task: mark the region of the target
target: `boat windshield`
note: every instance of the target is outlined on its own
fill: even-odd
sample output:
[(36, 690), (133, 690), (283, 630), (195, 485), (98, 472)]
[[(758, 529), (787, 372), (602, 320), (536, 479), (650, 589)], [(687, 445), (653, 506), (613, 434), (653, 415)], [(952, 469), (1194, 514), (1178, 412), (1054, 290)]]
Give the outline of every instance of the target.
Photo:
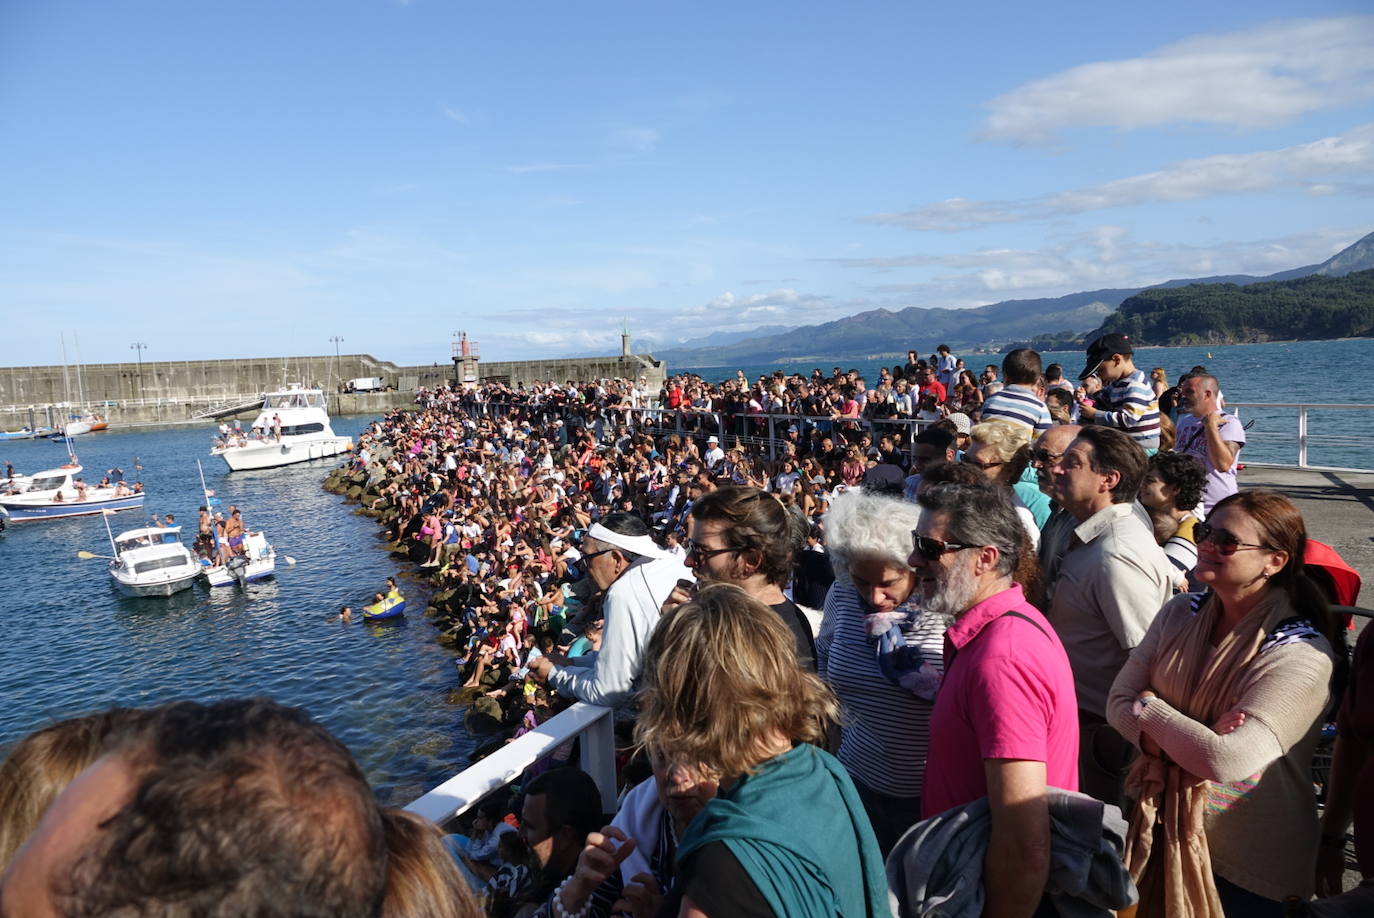
[(53, 490), (60, 488), (66, 480), (66, 475), (54, 475), (51, 476), (35, 478), (31, 481), (26, 490), (31, 492)]
[(327, 406), (322, 392), (290, 391), (269, 394), (264, 401), (263, 410), (270, 410), (317, 408), (323, 409)]
[(166, 557), (158, 558), (137, 563), (134, 568), (134, 574), (143, 574), (158, 570), (180, 566), (186, 563), (185, 558), (180, 555), (171, 555)]

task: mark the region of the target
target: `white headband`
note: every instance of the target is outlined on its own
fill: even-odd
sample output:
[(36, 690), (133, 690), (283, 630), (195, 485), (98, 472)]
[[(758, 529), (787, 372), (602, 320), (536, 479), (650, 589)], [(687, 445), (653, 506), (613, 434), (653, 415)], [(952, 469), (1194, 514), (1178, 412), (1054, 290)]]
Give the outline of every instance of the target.
[(653, 540), (650, 535), (632, 536), (614, 532), (599, 523), (593, 523), (586, 533), (588, 537), (620, 549), (639, 555), (655, 558), (663, 557), (664, 552)]

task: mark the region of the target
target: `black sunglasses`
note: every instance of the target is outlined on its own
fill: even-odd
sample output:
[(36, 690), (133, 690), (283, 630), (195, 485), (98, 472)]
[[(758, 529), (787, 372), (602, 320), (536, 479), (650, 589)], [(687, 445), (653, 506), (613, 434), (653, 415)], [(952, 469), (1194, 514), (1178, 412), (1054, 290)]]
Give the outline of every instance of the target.
[(944, 554), (956, 551), (973, 548), (980, 548), (984, 546), (974, 544), (947, 542), (941, 540), (919, 535), (914, 529), (911, 533), (914, 551), (927, 561), (936, 561)]
[(1243, 549), (1278, 551), (1271, 546), (1244, 542), (1228, 530), (1218, 528), (1206, 523), (1197, 523), (1193, 530), (1195, 542), (1199, 546), (1209, 541), (1220, 555), (1228, 557)]
[(1057, 462), (1063, 458), (1064, 453), (1054, 453), (1041, 449), (1032, 452), (1031, 457), (1032, 464), (1039, 465), (1049, 465)]
[(708, 559), (717, 555), (728, 553), (737, 552), (742, 549), (730, 548), (711, 549), (703, 547), (691, 539), (688, 539), (683, 543), (688, 557), (694, 557), (704, 559)]

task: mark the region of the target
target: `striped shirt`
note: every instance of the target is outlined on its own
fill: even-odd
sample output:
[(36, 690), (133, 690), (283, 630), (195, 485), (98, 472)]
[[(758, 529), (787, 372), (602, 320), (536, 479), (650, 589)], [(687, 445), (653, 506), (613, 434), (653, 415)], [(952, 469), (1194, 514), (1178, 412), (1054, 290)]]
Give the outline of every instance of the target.
[(982, 421), (1000, 418), (1027, 428), (1037, 435), (1049, 429), (1053, 423), (1045, 402), (1037, 396), (1033, 389), (1024, 385), (1010, 384), (988, 397), (982, 408), (980, 416)]
[(1111, 384), (1104, 390), (1108, 401), (1108, 409), (1097, 413), (1093, 419), (1096, 424), (1118, 428), (1132, 437), (1144, 449), (1159, 449), (1160, 422), (1157, 397), (1142, 371), (1137, 369), (1121, 379)]
[[(916, 797), (920, 795), (929, 743), (929, 721), (934, 706), (886, 679), (878, 665), (877, 645), (866, 637), (865, 609), (853, 587), (838, 580), (827, 593), (817, 649), (817, 672), (832, 687), (841, 704), (842, 737), (838, 757), (853, 779), (880, 793), (898, 797)], [(919, 648), (927, 662), (943, 673), (943, 637), (948, 621), (926, 612), (907, 638), (907, 646)]]

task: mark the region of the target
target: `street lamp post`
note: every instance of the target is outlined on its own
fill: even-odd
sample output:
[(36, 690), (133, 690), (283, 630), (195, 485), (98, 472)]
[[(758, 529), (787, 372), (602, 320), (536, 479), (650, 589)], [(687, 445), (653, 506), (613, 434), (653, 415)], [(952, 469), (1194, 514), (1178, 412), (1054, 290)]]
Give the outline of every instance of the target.
[(334, 367), (334, 376), (341, 378), (340, 369), (340, 363), (339, 344), (345, 340), (342, 336), (335, 335), (330, 338), (331, 342), (335, 344), (336, 352), (336, 361)]
[(142, 352), (146, 349), (147, 345), (141, 342), (137, 342), (130, 345), (131, 349), (136, 350), (138, 361), (139, 396), (141, 400), (144, 396), (144, 388), (142, 376), (141, 358)]

